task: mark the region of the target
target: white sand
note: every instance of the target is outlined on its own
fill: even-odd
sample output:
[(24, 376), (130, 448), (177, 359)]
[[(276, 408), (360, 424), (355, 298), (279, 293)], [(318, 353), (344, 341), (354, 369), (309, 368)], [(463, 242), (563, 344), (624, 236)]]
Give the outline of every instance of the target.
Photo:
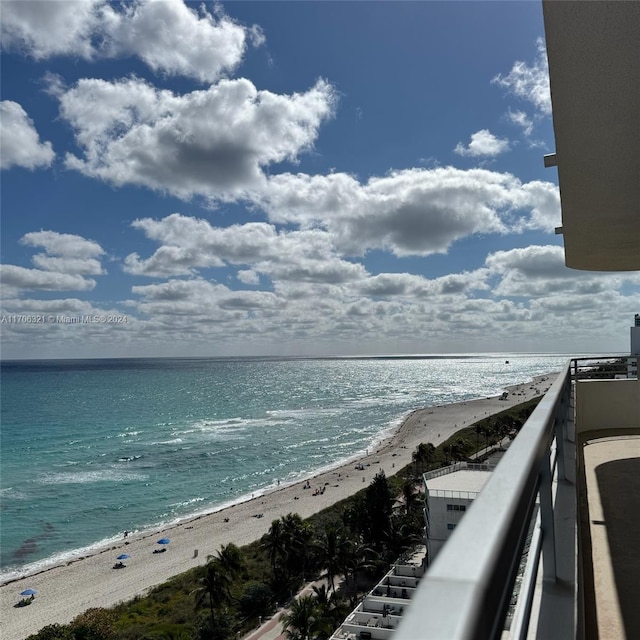
[[(0, 586), (0, 637), (4, 640), (21, 640), (47, 624), (68, 622), (90, 607), (108, 607), (132, 598), (188, 569), (205, 563), (209, 554), (213, 554), (224, 544), (232, 542), (239, 546), (255, 541), (268, 531), (272, 520), (291, 512), (297, 512), (304, 518), (366, 487), (376, 473), (382, 470), (389, 476), (410, 462), (412, 453), (421, 441), (439, 444), (458, 430), (480, 419), (541, 394), (549, 387), (555, 376), (551, 375), (545, 381), (513, 386), (507, 401), (502, 401), (495, 397), (418, 410), (411, 413), (393, 436), (370, 451), (368, 455), (311, 479), (311, 489), (303, 489), (303, 482), (292, 485), (216, 513), (200, 517), (152, 534), (131, 535), (120, 543), (96, 553)], [(18, 608), (13, 607), (20, 599), (19, 593), (28, 588), (36, 589), (38, 593), (32, 605)], [(161, 548), (156, 541), (165, 536), (172, 540), (164, 553), (153, 554), (154, 550)], [(112, 569), (120, 553), (130, 554), (124, 569)], [(312, 496), (316, 487), (326, 487), (324, 494)], [(354, 469), (356, 462), (365, 464), (364, 472)]]

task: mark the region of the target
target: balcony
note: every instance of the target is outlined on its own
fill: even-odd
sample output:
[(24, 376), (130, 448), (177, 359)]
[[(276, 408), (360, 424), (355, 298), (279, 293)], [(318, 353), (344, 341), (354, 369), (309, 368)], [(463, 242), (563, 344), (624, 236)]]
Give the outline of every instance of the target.
[(612, 357), (603, 362), (576, 358), (567, 364), (511, 445), (491, 477), (422, 580), (394, 636), (394, 640), (438, 639), (447, 640), (538, 638), (542, 640), (577, 638), (593, 639), (640, 638), (640, 613), (637, 606), (637, 577), (640, 573), (640, 460), (640, 384), (637, 378), (627, 378), (628, 363)]
[(334, 633), (330, 640), (387, 640), (393, 636), (411, 599), (417, 591), (417, 587), (424, 572), (425, 546), (415, 550), (411, 557), (394, 564), (384, 577), (376, 586), (358, 605)]

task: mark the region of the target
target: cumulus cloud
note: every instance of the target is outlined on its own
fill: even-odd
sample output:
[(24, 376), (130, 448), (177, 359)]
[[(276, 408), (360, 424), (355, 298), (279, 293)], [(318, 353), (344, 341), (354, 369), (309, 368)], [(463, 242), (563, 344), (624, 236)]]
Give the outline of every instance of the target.
[(81, 258), (90, 258), (103, 255), (104, 251), (98, 243), (74, 234), (65, 234), (53, 231), (41, 231), (26, 233), (20, 241), (27, 246), (44, 247), (48, 254), (68, 257)]
[(534, 245), (524, 248), (496, 252), (487, 256), (486, 265), (491, 274), (499, 276), (499, 283), (492, 289), (495, 296), (520, 297), (531, 297), (573, 294), (583, 296), (593, 296), (612, 289), (618, 289), (626, 279), (626, 275), (571, 270), (564, 265), (564, 252), (562, 247), (550, 245), (543, 246)]
[(195, 194), (220, 198), (231, 197), (249, 188), (258, 188), (264, 180), (263, 167), (285, 160), (295, 161), (298, 155), (313, 146), (320, 124), (334, 113), (335, 91), (326, 81), (320, 80), (307, 92), (284, 95), (258, 90), (248, 79), (224, 80), (206, 89), (179, 96), (167, 90), (161, 91), (138, 79), (111, 82), (95, 79), (84, 79), (60, 97), (62, 116), (74, 130), (77, 144), (85, 151), (82, 157), (67, 154), (66, 166), (116, 185), (136, 184), (188, 198)]
[(312, 283), (338, 284), (360, 280), (368, 275), (365, 268), (361, 263), (344, 260), (336, 256), (330, 255), (322, 259), (313, 258), (305, 255), (303, 246), (298, 245), (298, 256), (290, 256), (285, 260), (280, 259), (257, 263), (256, 269), (268, 274), (273, 280)]
[(536, 43), (537, 55), (532, 64), (521, 61), (516, 61), (507, 75), (498, 74), (494, 77), (492, 82), (506, 89), (511, 94), (532, 104), (541, 115), (551, 115), (551, 101), (547, 58), (545, 45), (543, 39), (539, 38)]
[(197, 269), (224, 266), (228, 262), (238, 264), (244, 264), (271, 257), (276, 251), (277, 232), (273, 226), (266, 223), (251, 223), (223, 228), (212, 226), (208, 221), (181, 215), (176, 213), (159, 220), (146, 218), (134, 221), (132, 226), (143, 231), (148, 238), (158, 241), (162, 245), (150, 258), (142, 259), (136, 254), (128, 255), (125, 260), (125, 271), (132, 274), (160, 277), (170, 275), (184, 275), (195, 274)]
[(260, 277), (258, 273), (251, 269), (247, 270), (239, 270), (237, 274), (238, 280), (243, 283), (249, 285), (260, 285)]
[(183, 75), (193, 77), (203, 82), (213, 82), (225, 72), (233, 71), (240, 62), (244, 53), (247, 30), (222, 14), (217, 18), (200, 5), (200, 16), (180, 0), (146, 0), (125, 5), (122, 14), (108, 6), (104, 10), (104, 29), (107, 35), (103, 51), (112, 56), (138, 55), (151, 69), (173, 75)]
[(29, 269), (13, 265), (0, 265), (0, 279), (4, 286), (11, 287), (16, 289), (57, 291), (68, 290), (84, 291), (93, 289), (96, 284), (95, 280), (84, 278), (78, 275), (41, 270)]
[(97, 242), (72, 234), (64, 234), (52, 231), (40, 231), (25, 234), (21, 240), (22, 244), (35, 247), (43, 247), (46, 253), (36, 254), (32, 259), (35, 266), (43, 270), (66, 274), (85, 275), (99, 275), (105, 273), (98, 258), (103, 255), (104, 251)]
[(137, 254), (131, 254), (125, 258), (125, 270), (131, 274), (161, 277), (172, 275), (195, 275), (198, 269), (216, 267), (228, 264), (250, 266), (250, 273), (264, 273), (271, 278), (285, 281), (337, 283), (360, 279), (366, 276), (366, 271), (362, 265), (339, 258), (328, 234), (322, 230), (278, 231), (273, 225), (265, 223), (250, 223), (225, 227), (214, 227), (208, 221), (180, 215), (176, 213), (159, 220), (143, 219), (134, 221), (133, 226), (143, 231), (148, 238), (158, 241), (161, 245), (151, 257), (143, 259)]
[(37, 269), (30, 269), (15, 265), (4, 265), (0, 266), (3, 288), (8, 288), (9, 296), (17, 296), (20, 290), (62, 291), (67, 290), (85, 291), (94, 289), (97, 281), (83, 276), (92, 275), (99, 275), (104, 273), (98, 258), (105, 253), (98, 243), (72, 234), (63, 234), (52, 231), (40, 231), (26, 234), (21, 238), (21, 243), (28, 246), (45, 248), (45, 253), (36, 254), (32, 260)]
[(431, 280), (419, 275), (406, 273), (385, 273), (372, 276), (363, 281), (356, 284), (353, 288), (363, 295), (378, 298), (386, 298), (399, 297), (412, 298), (416, 300), (427, 299), (433, 302), (433, 297), (468, 294), (472, 291), (479, 290), (486, 290), (488, 286), (485, 281), (486, 270), (471, 273), (451, 274)]
[(466, 147), (459, 141), (454, 150), (455, 153), (462, 156), (477, 157), (494, 157), (509, 150), (509, 140), (499, 138), (486, 129), (482, 129), (472, 134), (470, 143)]
[(258, 200), (273, 222), (326, 229), (340, 253), (352, 256), (361, 255), (372, 249), (388, 250), (398, 256), (444, 254), (455, 241), (476, 234), (504, 233), (521, 230), (525, 227), (551, 229), (551, 217), (557, 214), (559, 222), (559, 208), (553, 209), (553, 194), (558, 188), (546, 183), (522, 183), (512, 175), (483, 169), (461, 170), (451, 167), (441, 167), (433, 169), (415, 169), (393, 172), (383, 177), (374, 177), (363, 183), (343, 172), (324, 176), (286, 173), (271, 177)]
[(101, 13), (106, 4), (105, 0), (68, 0), (64, 2), (52, 2), (48, 0), (33, 0), (26, 2), (22, 0), (3, 0), (1, 17), (2, 37), (2, 47), (8, 49), (18, 49), (36, 59), (42, 59), (57, 55), (70, 55), (86, 58), (92, 57), (94, 49), (91, 39), (101, 23)]
[(561, 207), (559, 190), (557, 186), (548, 182), (532, 181), (522, 185), (522, 189), (514, 198), (514, 206), (520, 210), (525, 209), (529, 211), (528, 217), (518, 217), (513, 219), (511, 226), (515, 232), (522, 232), (528, 230), (539, 230), (551, 233), (561, 224)]
[(131, 291), (143, 299), (137, 304), (137, 309), (147, 314), (188, 316), (191, 320), (197, 322), (199, 317), (210, 322), (218, 322), (236, 317), (237, 313), (243, 314), (251, 310), (270, 309), (281, 306), (283, 302), (275, 293), (256, 291), (233, 291), (223, 285), (197, 278), (186, 280), (171, 280), (167, 282), (133, 287)]
[(8, 169), (15, 165), (31, 169), (41, 166), (47, 167), (51, 165), (55, 156), (51, 142), (40, 142), (39, 136), (32, 121), (24, 110), (21, 105), (13, 101), (5, 100), (0, 103), (0, 144), (2, 151), (0, 155), (0, 168)]
[(247, 36), (257, 45), (264, 43), (264, 36), (258, 27), (246, 28), (234, 22), (219, 9), (211, 15), (202, 4), (196, 12), (181, 0), (133, 0), (116, 7), (103, 0), (90, 0), (55, 2), (48, 0), (5, 0), (2, 5), (2, 42), (4, 48), (20, 50), (36, 59), (42, 59), (58, 55), (71, 55), (90, 60), (107, 57), (139, 56), (152, 70), (172, 75), (183, 75), (205, 82), (213, 82), (225, 73), (232, 72), (242, 60), (246, 47)]

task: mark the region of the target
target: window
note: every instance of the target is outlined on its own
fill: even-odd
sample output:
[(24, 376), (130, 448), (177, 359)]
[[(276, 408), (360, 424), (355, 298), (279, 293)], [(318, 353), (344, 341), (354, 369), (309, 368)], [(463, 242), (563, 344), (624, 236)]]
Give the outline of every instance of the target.
[(466, 507), (465, 505), (447, 504), (447, 511), (462, 511), (462, 512), (466, 511)]
[(455, 529), (456, 528), (456, 524), (448, 523), (447, 525), (447, 529), (451, 531)]

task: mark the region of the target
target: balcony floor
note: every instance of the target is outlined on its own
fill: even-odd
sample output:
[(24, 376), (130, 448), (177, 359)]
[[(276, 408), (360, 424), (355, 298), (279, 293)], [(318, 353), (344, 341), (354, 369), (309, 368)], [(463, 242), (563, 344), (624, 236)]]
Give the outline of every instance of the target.
[(586, 638), (608, 640), (640, 638), (640, 608), (638, 604), (638, 593), (640, 581), (640, 435), (587, 441), (584, 448), (584, 462), (588, 507), (588, 514), (583, 518), (584, 532), (589, 536), (584, 541), (585, 558), (590, 546), (592, 562), (592, 572), (585, 568), (585, 580), (593, 583), (593, 602), (585, 602), (586, 618)]

